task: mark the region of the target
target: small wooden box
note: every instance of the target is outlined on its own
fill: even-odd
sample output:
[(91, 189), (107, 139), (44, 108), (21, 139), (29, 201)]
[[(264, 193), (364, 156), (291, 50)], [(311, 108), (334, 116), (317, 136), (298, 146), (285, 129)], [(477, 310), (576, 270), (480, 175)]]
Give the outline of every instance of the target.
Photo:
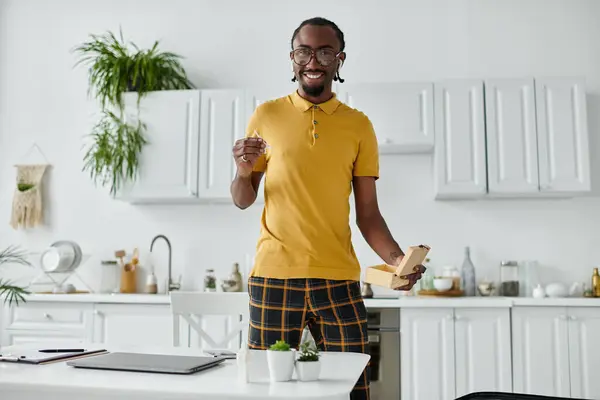
[(375, 285), (392, 289), (396, 289), (406, 285), (410, 282), (403, 277), (414, 272), (415, 267), (423, 263), (431, 247), (423, 245), (409, 247), (401, 263), (397, 268), (387, 264), (378, 265), (367, 268), (365, 276), (365, 282)]

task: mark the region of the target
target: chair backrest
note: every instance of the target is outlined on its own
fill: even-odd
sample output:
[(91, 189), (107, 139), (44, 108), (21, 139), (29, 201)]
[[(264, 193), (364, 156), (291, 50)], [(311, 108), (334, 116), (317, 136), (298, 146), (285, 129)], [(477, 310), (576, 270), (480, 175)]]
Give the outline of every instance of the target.
[(173, 346), (181, 346), (181, 318), (189, 325), (187, 330), (188, 336), (187, 345), (191, 347), (192, 330), (198, 334), (199, 338), (198, 346), (207, 349), (218, 349), (223, 350), (227, 349), (237, 351), (246, 341), (249, 318), (249, 296), (247, 292), (236, 292), (232, 293), (220, 292), (214, 293), (174, 291), (170, 293), (171, 309), (173, 316)]

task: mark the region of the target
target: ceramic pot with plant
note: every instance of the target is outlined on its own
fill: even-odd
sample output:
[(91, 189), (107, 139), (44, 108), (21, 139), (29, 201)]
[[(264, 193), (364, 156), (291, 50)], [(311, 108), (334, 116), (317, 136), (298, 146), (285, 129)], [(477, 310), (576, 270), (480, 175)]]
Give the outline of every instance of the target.
[(295, 351), (282, 339), (271, 345), (267, 352), (267, 359), (270, 378), (271, 382), (282, 382), (291, 380), (294, 369), (295, 359)]
[(295, 365), (297, 377), (301, 381), (314, 381), (319, 379), (321, 368), (321, 363), (319, 357), (318, 350), (315, 345), (307, 341), (300, 346), (300, 354)]

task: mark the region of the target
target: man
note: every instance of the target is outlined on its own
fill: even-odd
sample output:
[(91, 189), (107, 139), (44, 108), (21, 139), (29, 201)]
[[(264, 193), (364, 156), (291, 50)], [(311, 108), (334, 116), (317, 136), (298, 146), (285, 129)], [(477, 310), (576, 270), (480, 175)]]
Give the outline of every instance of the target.
[[(340, 102), (332, 91), (332, 80), (341, 81), (339, 70), (346, 57), (343, 32), (332, 22), (319, 17), (302, 22), (293, 34), (290, 57), (298, 90), (288, 96), (263, 103), (255, 111), (249, 122), (246, 138), (237, 141), (232, 149), (237, 168), (237, 175), (231, 185), (232, 198), (237, 207), (244, 209), (254, 204), (263, 174), (265, 178), (264, 194), (265, 201), (254, 267), (249, 278), (250, 312), (249, 348), (266, 349), (277, 340), (284, 340), (297, 349), (304, 326), (308, 326), (315, 341), (324, 350), (369, 353), (366, 313), (360, 290), (360, 267), (351, 242), (349, 195), (354, 191), (356, 210), (356, 223), (368, 244), (387, 264), (397, 265), (405, 255), (390, 233), (378, 207), (375, 182), (379, 175), (378, 145), (371, 123), (364, 114)], [(367, 367), (352, 392), (351, 399), (369, 399), (369, 371)], [(409, 277), (410, 284), (402, 289), (409, 290), (425, 270), (420, 265), (418, 270)]]

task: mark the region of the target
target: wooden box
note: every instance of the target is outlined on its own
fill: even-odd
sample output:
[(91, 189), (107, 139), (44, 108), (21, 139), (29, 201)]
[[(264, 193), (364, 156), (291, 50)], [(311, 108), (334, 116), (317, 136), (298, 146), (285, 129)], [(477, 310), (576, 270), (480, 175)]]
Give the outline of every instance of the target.
[(406, 285), (410, 282), (403, 277), (414, 272), (415, 267), (423, 263), (431, 247), (423, 245), (409, 247), (399, 266), (395, 267), (387, 264), (384, 264), (368, 267), (365, 276), (365, 282), (375, 285), (385, 287), (391, 289), (396, 289)]

